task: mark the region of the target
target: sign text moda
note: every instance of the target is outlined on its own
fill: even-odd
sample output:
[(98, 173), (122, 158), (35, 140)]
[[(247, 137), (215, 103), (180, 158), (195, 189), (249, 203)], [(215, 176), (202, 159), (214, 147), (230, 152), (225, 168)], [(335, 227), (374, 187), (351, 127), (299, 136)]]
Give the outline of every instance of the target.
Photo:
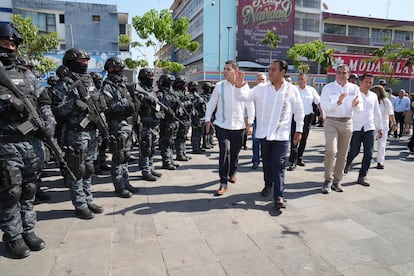
[(294, 6), (291, 0), (255, 0), (249, 5), (245, 5), (242, 10), (243, 25), (247, 25), (253, 23), (259, 25), (266, 24), (272, 22), (287, 22), (293, 10)]
[(392, 69), (393, 73), (393, 77), (402, 78), (409, 78), (414, 69), (414, 66), (406, 67), (407, 59), (400, 59), (392, 61), (390, 60), (380, 59), (375, 62), (370, 62), (373, 56), (366, 55), (350, 54), (334, 53), (333, 56), (335, 61), (332, 67), (328, 68), (328, 74), (335, 74), (335, 70), (337, 65), (342, 64), (347, 64), (350, 69), (350, 73), (354, 73), (360, 75), (367, 73), (370, 73), (376, 76), (383, 76), (384, 72), (383, 68), (386, 63)]

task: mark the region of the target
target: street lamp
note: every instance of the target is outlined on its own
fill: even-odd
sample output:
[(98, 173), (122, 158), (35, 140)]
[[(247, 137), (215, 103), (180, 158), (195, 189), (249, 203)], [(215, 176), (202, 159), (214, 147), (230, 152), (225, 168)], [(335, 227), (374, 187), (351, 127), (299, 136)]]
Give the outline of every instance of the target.
[[(216, 0), (218, 1), (219, 11), (219, 21), (218, 44), (218, 69), (219, 81), (221, 81), (221, 0)], [(215, 5), (215, 1), (213, 0), (211, 0), (211, 6), (213, 6)]]
[(228, 26), (226, 27), (228, 31), (228, 38), (227, 53), (227, 60), (230, 60), (230, 31), (232, 27), (233, 26)]

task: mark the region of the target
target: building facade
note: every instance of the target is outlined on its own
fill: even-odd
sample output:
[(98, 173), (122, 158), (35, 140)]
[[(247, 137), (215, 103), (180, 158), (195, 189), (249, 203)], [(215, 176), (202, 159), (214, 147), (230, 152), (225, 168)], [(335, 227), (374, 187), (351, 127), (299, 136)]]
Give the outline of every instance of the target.
[[(183, 73), (189, 80), (204, 81), (217, 81), (223, 78), (219, 72), (223, 69), (225, 61), (231, 59), (237, 60), (243, 69), (250, 71), (247, 75), (248, 80), (253, 80), (257, 71), (266, 71), (270, 60), (276, 58), (286, 58), (286, 51), (296, 43), (311, 42), (318, 39), (324, 41), (328, 48), (332, 48), (337, 51), (336, 55), (338, 61), (348, 62), (343, 54), (360, 55), (367, 54), (389, 42), (397, 43), (406, 48), (413, 48), (413, 42), (414, 22), (334, 14), (321, 10), (321, 0), (290, 0), (280, 1), (244, 0), (175, 0), (171, 7), (174, 17), (187, 16), (190, 20), (189, 32), (194, 40), (199, 42), (201, 46), (196, 53), (168, 48), (163, 50), (164, 56), (170, 54), (172, 60), (185, 64), (186, 68)], [(270, 58), (269, 47), (260, 43), (267, 30), (272, 30), (283, 39)], [(402, 75), (402, 87), (410, 88), (411, 74)], [(321, 84), (327, 81), (325, 75), (315, 75), (314, 85)], [(315, 64), (311, 64), (310, 74), (320, 73), (320, 68)], [(361, 73), (362, 71), (351, 66), (353, 73)], [(290, 65), (291, 74), (295, 77), (294, 68)], [(383, 38), (390, 38), (387, 43)]]

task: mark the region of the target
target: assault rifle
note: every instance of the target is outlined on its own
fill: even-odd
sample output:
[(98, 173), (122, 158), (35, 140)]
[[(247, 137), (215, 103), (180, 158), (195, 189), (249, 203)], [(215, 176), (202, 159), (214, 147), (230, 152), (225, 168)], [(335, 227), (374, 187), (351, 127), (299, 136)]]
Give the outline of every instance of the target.
[(114, 139), (111, 137), (104, 113), (100, 109), (96, 101), (92, 96), (88, 94), (84, 85), (83, 85), (81, 80), (76, 80), (69, 89), (77, 88), (81, 99), (86, 103), (89, 109), (89, 112), (85, 118), (80, 122), (80, 127), (85, 128), (92, 121), (97, 127), (102, 135), (103, 138), (110, 142)]
[[(135, 90), (147, 97), (151, 99), (162, 108), (166, 111), (168, 112), (172, 109), (168, 107), (161, 102), (160, 102), (158, 98), (154, 96), (150, 93), (142, 88), (141, 86), (137, 85), (135, 85)], [(179, 119), (175, 114), (173, 111), (171, 115), (174, 117), (175, 121), (176, 119), (181, 125), (185, 126), (184, 122)]]
[[(29, 132), (43, 129), (46, 127), (45, 123), (39, 114), (37, 109), (32, 103), (26, 95), (21, 91), (15, 85), (10, 79), (6, 73), (4, 67), (0, 64), (0, 85), (4, 86), (13, 92), (15, 96), (23, 102), (25, 111), (29, 115), (29, 119), (16, 128), (24, 135), (28, 134)], [(46, 135), (42, 135), (42, 139), (51, 151), (56, 159), (61, 165), (71, 179), (75, 181), (77, 179), (74, 174), (69, 167), (64, 158), (63, 159), (64, 154), (54, 138)]]

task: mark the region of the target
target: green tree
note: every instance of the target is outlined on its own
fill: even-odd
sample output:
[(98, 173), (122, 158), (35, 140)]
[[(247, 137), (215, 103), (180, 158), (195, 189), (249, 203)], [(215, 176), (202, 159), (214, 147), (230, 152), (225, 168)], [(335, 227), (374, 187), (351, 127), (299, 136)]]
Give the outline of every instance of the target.
[(288, 58), (293, 61), (294, 66), (296, 66), (301, 73), (307, 73), (310, 68), (309, 62), (315, 62), (325, 69), (331, 66), (333, 62), (333, 57), (334, 49), (327, 49), (325, 43), (320, 40), (316, 40), (312, 42), (294, 44), (292, 48), (288, 50), (287, 55)]
[(153, 8), (142, 16), (136, 16), (132, 18), (132, 24), (138, 36), (142, 39), (143, 43), (137, 42), (132, 42), (131, 47), (152, 47), (154, 54), (154, 70), (160, 68), (170, 72), (179, 72), (183, 70), (184, 66), (176, 62), (165, 60), (157, 59), (156, 54), (158, 52), (164, 47), (168, 45), (174, 46), (176, 48), (181, 49), (185, 49), (191, 52), (198, 50), (200, 46), (197, 42), (191, 40), (191, 36), (187, 31), (189, 24), (189, 19), (185, 17), (181, 17), (175, 20), (174, 20), (170, 10), (164, 9), (159, 12)]
[(24, 18), (19, 14), (13, 14), (12, 18), (12, 22), (19, 32), (23, 39), (22, 43), (18, 49), (18, 55), (26, 55), (29, 59), (34, 61), (35, 65), (35, 70), (43, 73), (47, 72), (57, 66), (52, 59), (44, 57), (44, 53), (57, 48), (59, 44), (58, 36), (56, 32), (52, 32), (47, 34), (40, 34), (39, 30), (32, 22), (32, 18)]
[(261, 44), (267, 46), (269, 46), (270, 50), (269, 57), (269, 63), (273, 62), (272, 61), (272, 54), (274, 48), (275, 50), (278, 46), (278, 45), (282, 40), (282, 38), (276, 34), (275, 33), (274, 31), (270, 30), (268, 30), (261, 41)]
[[(371, 63), (375, 63), (380, 62), (380, 70), (381, 78), (387, 80), (387, 83), (391, 85), (400, 83), (399, 79), (394, 78), (397, 68), (396, 64), (402, 60), (406, 60), (405, 66), (411, 68), (414, 63), (414, 48), (402, 48), (401, 44), (395, 43), (391, 43), (390, 38), (384, 38), (385, 42), (387, 42), (383, 47), (373, 50), (372, 53), (373, 57), (365, 59), (364, 62)], [(411, 69), (409, 69), (411, 74)]]

